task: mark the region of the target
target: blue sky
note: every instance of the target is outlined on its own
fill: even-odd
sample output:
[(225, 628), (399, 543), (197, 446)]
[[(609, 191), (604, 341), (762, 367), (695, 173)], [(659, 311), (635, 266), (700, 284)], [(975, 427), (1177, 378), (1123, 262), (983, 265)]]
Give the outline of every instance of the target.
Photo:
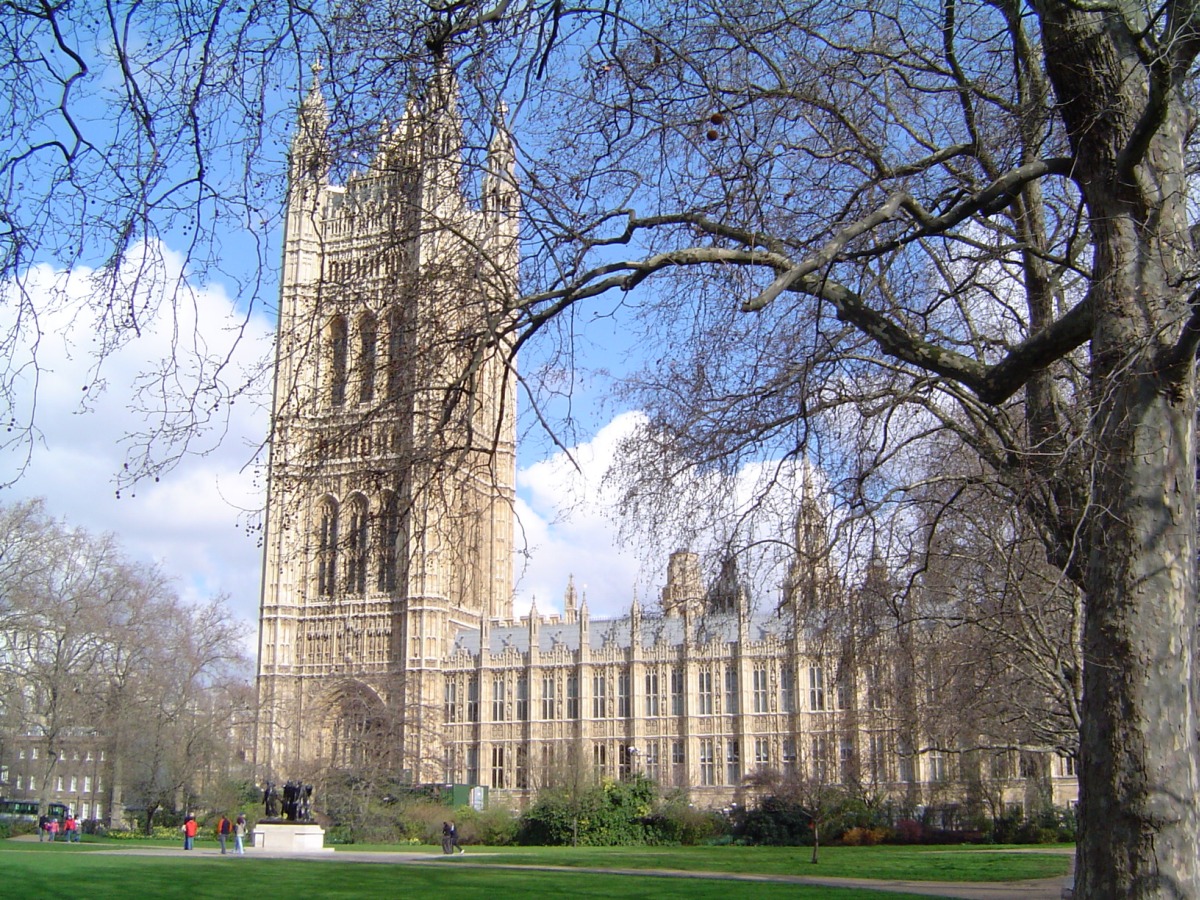
[[(115, 478), (124, 461), (128, 434), (143, 425), (130, 408), (135, 384), (149, 362), (171, 352), (176, 333), (170, 317), (162, 316), (135, 340), (108, 359), (102, 372), (106, 388), (100, 392), (90, 371), (90, 321), (64, 312), (42, 317), (36, 419), (38, 435), (27, 472), (1, 496), (6, 502), (44, 496), (52, 514), (91, 531), (116, 533), (131, 556), (156, 563), (177, 580), (182, 595), (195, 601), (225, 593), (237, 616), (246, 621), (251, 644), (260, 590), (261, 553), (254, 527), (265, 498), (264, 474), (256, 451), (267, 431), (266, 397), (248, 398), (230, 413), (228, 427), (200, 433), (192, 454), (167, 474), (118, 493)], [(528, 551), (518, 566), (517, 612), (525, 611), (535, 599), (540, 612), (560, 607), (569, 574), (586, 593), (595, 614), (618, 613), (627, 607), (636, 589), (643, 598), (656, 591), (666, 564), (641, 574), (635, 554), (617, 548), (613, 508), (599, 486), (617, 440), (635, 421), (628, 413), (609, 421), (595, 402), (605, 387), (581, 369), (573, 402), (582, 426), (593, 428), (570, 451), (580, 470), (535, 435), (520, 445), (518, 547)], [(231, 345), (231, 326), (240, 321), (239, 303), (218, 285), (192, 285), (191, 302), (178, 308), (194, 311), (207, 352)], [(274, 324), (265, 313), (255, 316), (233, 353), (233, 365), (239, 372), (270, 356)], [(86, 289), (87, 269), (77, 268), (70, 278), (51, 266), (30, 270), (27, 288), (47, 299), (55, 289), (74, 296)], [(23, 457), (10, 449), (6, 468), (14, 470)], [(25, 402), (32, 397), (32, 382), (26, 382)], [(183, 260), (168, 250), (168, 258), (178, 266)]]

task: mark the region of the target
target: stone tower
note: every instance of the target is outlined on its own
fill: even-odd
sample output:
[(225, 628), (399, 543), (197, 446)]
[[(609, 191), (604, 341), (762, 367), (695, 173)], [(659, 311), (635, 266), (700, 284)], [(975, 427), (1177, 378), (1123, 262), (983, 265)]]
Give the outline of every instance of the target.
[(377, 766), (418, 781), (442, 779), (443, 663), (452, 634), (492, 617), (511, 617), (513, 509), (515, 473), (515, 376), (502, 351), (516, 287), (518, 206), (512, 147), (499, 112), (474, 205), (464, 193), (464, 146), (454, 78), (442, 72), (421, 102), (411, 102), (397, 125), (384, 127), (371, 162), (336, 185), (333, 181), (326, 105), (318, 80), (301, 106), (290, 156), (278, 330), (260, 624), (258, 765), (264, 778), (320, 778), (323, 771)]

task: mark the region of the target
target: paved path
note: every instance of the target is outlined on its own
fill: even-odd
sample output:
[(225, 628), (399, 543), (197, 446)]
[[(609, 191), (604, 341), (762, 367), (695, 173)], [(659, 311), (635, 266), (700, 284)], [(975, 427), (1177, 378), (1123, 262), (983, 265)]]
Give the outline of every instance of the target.
[[(256, 858), (288, 858), (318, 861), (355, 862), (379, 864), (441, 865), (532, 870), (678, 878), (699, 878), (739, 882), (789, 884), (834, 887), (853, 887), (887, 892), (963, 900), (1060, 900), (1063, 889), (1071, 884), (1071, 876), (1004, 883), (927, 882), (792, 875), (766, 875), (668, 870), (536, 865), (514, 865), (489, 862), (487, 852), (467, 852), (466, 856), (445, 857), (427, 852), (411, 851), (365, 851), (342, 850), (300, 854), (275, 853), (249, 847), (245, 856)], [(206, 844), (193, 851), (173, 848), (124, 846), (100, 849), (89, 849), (89, 853), (159, 856), (219, 856), (219, 849)]]

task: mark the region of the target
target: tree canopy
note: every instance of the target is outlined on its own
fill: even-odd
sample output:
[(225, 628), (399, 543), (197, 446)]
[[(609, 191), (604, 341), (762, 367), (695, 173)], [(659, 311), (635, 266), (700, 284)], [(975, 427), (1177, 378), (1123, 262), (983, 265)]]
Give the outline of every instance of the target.
[[(1195, 71), (1200, 15), (1195, 2), (988, 2), (877, 0), (805, 4), (651, 0), (634, 4), (335, 2), (306, 6), (282, 1), (234, 5), (68, 3), (16, 9), (4, 19), (7, 101), (0, 170), (5, 180), (3, 274), (14, 280), (41, 253), (68, 264), (92, 253), (115, 263), (152, 239), (184, 240), (198, 265), (222, 260), (224, 227), (273, 223), (275, 139), (315, 60), (330, 108), (329, 154), (343, 171), (372, 146), (380, 121), (453, 68), (461, 90), (471, 179), (505, 100), (517, 143), (524, 257), (519, 297), (482, 343), (522, 350), (550, 337), (575, 337), (592, 317), (621, 313), (644, 327), (652, 353), (625, 389), (650, 415), (634, 446), (632, 507), (652, 516), (678, 500), (672, 485), (698, 471), (727, 470), (748, 458), (816, 460), (851, 508), (922, 507), (909, 521), (931, 523), (978, 483), (1023, 515), (1052, 563), (1083, 597), (1082, 826), (1078, 888), (1083, 897), (1200, 894), (1197, 854), (1195, 355), (1200, 328), (1195, 212)], [(933, 476), (945, 489), (914, 492), (912, 457), (934, 441), (964, 462)], [(135, 333), (140, 314), (110, 288), (87, 310), (119, 338)], [(37, 306), (19, 293), (5, 347), (30, 338)], [(560, 356), (543, 371), (551, 393), (531, 392), (533, 408), (553, 392)]]

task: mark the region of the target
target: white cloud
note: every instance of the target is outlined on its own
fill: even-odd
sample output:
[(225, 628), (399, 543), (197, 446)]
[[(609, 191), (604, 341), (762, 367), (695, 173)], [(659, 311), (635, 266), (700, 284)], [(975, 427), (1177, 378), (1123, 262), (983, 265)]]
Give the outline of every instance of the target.
[[(195, 434), (194, 452), (175, 469), (118, 494), (115, 477), (126, 463), (130, 432), (145, 429), (154, 421), (133, 410), (136, 393), (149, 368), (173, 356), (182, 364), (173, 388), (182, 394), (198, 379), (215, 377), (206, 360), (230, 354), (229, 380), (236, 381), (254, 368), (269, 351), (272, 325), (259, 315), (246, 319), (220, 287), (186, 285), (173, 317), (164, 306), (142, 322), (138, 333), (118, 340), (95, 378), (95, 349), (111, 337), (89, 313), (79, 314), (93, 272), (78, 268), (69, 274), (42, 266), (28, 272), (23, 284), (40, 313), (37, 322), (36, 409), (32, 366), (18, 376), (14, 416), (18, 423), (32, 417), (38, 436), (27, 470), (0, 498), (4, 502), (43, 496), (52, 515), (97, 533), (114, 532), (131, 558), (158, 563), (176, 581), (182, 597), (197, 601), (227, 593), (235, 616), (246, 622), (250, 644), (257, 615), (261, 555), (255, 536), (245, 533), (246, 513), (264, 505), (264, 487), (249, 464), (267, 431), (267, 410), (251, 397), (216, 416)], [(153, 282), (129, 289), (128, 302), (153, 310), (183, 265), (180, 256), (160, 246), (164, 265)], [(9, 478), (24, 460), (26, 447), (10, 446), (5, 452)], [(9, 284), (1, 297), (4, 314), (11, 314), (14, 287)], [(167, 398), (159, 409), (181, 410)], [(244, 323), (244, 334), (235, 347), (234, 335)], [(29, 356), (13, 360), (17, 365), (32, 362)], [(28, 330), (22, 352), (29, 353)]]
[[(573, 576), (577, 589), (586, 596), (591, 614), (598, 616), (618, 615), (629, 608), (636, 589), (643, 604), (648, 603), (647, 586), (655, 584), (655, 572), (642, 572), (636, 552), (620, 546), (617, 535), (615, 499), (612, 490), (604, 485), (604, 476), (614, 460), (618, 443), (644, 420), (640, 413), (623, 413), (601, 428), (592, 440), (522, 468), (518, 474), (518, 501), (517, 550), (521, 550), (523, 537), (529, 558), (517, 565), (516, 611), (523, 614), (535, 600), (540, 613), (561, 610), (568, 578)], [(666, 565), (664, 558), (656, 578), (661, 582)]]
[[(248, 644), (253, 641), (260, 587), (261, 550), (244, 525), (265, 503), (265, 487), (260, 471), (248, 466), (269, 425), (264, 397), (250, 398), (217, 420), (222, 427), (199, 432), (198, 451), (156, 482), (146, 481), (118, 496), (114, 476), (123, 468), (129, 431), (144, 427), (130, 404), (148, 365), (174, 354), (182, 360), (185, 381), (204, 369), (201, 358), (230, 352), (234, 379), (269, 358), (273, 323), (253, 317), (235, 349), (231, 338), (243, 320), (233, 300), (217, 286), (190, 286), (179, 323), (167, 314), (145, 322), (139, 336), (120, 345), (105, 362), (101, 375), (106, 389), (99, 391), (92, 370), (95, 329), (67, 305), (49, 303), (50, 296), (81, 298), (87, 289), (88, 272), (61, 273), (44, 267), (30, 272), (25, 285), (45, 312), (40, 316), (36, 424), (41, 436), (27, 471), (0, 500), (44, 496), (53, 515), (95, 532), (115, 532), (131, 557), (156, 562), (177, 581), (182, 596), (196, 601), (227, 593), (234, 613), (246, 623)], [(621, 545), (615, 487), (604, 482), (622, 440), (646, 420), (640, 412), (619, 414), (587, 441), (524, 466), (518, 473), (517, 550), (528, 554), (518, 564), (515, 608), (524, 613), (534, 601), (542, 613), (560, 609), (570, 576), (596, 616), (620, 615), (628, 609), (636, 592), (644, 606), (655, 606), (666, 573), (666, 550), (643, 536), (632, 548)], [(737, 493), (741, 499), (764, 473), (753, 465), (742, 472)], [(796, 506), (786, 499), (765, 517), (789, 521)], [(32, 386), (26, 377), (20, 403), (32, 403)], [(163, 251), (168, 268), (182, 265), (177, 255)], [(10, 448), (8, 455), (13, 470), (25, 457)], [(12, 410), (18, 420), (29, 408)]]

